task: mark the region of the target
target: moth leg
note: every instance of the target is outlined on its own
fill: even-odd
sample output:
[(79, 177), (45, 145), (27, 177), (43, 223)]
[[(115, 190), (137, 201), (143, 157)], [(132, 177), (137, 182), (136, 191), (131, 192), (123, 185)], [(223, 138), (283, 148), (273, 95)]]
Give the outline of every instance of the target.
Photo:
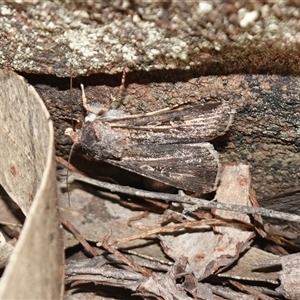
[(127, 70), (124, 69), (122, 75), (120, 89), (120, 95), (122, 99), (122, 96), (125, 90), (125, 86), (126, 72)]
[(126, 75), (126, 71), (124, 68), (122, 75), (121, 83), (120, 90), (123, 91), (125, 90), (125, 83)]
[(115, 101), (117, 101), (121, 102), (124, 94), (125, 89), (125, 85), (126, 73), (128, 70), (126, 69), (128, 68), (124, 69), (122, 73), (121, 84), (119, 88), (119, 91), (117, 97), (114, 97), (112, 94), (110, 95), (111, 103)]

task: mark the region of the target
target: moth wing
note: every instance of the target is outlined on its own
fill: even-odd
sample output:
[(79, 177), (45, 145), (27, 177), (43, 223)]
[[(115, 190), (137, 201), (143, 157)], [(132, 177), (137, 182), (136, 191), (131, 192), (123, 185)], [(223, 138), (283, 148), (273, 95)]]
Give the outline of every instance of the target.
[(170, 144), (150, 145), (139, 145), (130, 150), (130, 156), (124, 156), (119, 160), (106, 159), (107, 162), (125, 169), (170, 185), (180, 189), (202, 193), (209, 193), (216, 189), (219, 177), (220, 169), (219, 157), (217, 152), (210, 143), (197, 143), (193, 144), (180, 144), (174, 145)]
[(125, 128), (130, 130), (131, 134), (131, 139), (141, 144), (145, 143), (150, 144), (163, 143), (167, 144), (184, 143), (196, 143), (209, 141), (221, 135), (225, 134), (232, 122), (234, 111), (225, 103), (206, 103), (206, 104), (182, 107), (172, 110), (139, 116), (124, 117), (123, 119), (114, 119), (108, 120), (108, 124), (117, 130), (120, 128)]

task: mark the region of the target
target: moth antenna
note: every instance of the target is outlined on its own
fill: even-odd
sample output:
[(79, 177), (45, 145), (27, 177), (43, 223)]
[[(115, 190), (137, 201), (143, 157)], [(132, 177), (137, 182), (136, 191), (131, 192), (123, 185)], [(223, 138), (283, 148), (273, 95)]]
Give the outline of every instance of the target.
[[(103, 107), (96, 109), (88, 105), (86, 95), (85, 93), (84, 86), (83, 84), (80, 84), (82, 94), (81, 99), (82, 97), (82, 104), (85, 109), (86, 113), (91, 114), (94, 116), (90, 118), (89, 116), (88, 120), (89, 118), (89, 121), (93, 121), (96, 117), (97, 116), (102, 114), (103, 112)], [(86, 119), (87, 120), (87, 116)]]
[(68, 203), (70, 207), (71, 205), (70, 195), (69, 184), (69, 174), (70, 162), (72, 154), (75, 144), (74, 142), (72, 146), (68, 157), (67, 166), (66, 183), (67, 191), (68, 199)]
[[(73, 78), (71, 74), (70, 79), (70, 101), (71, 119), (71, 126), (73, 130), (74, 132), (75, 130), (75, 126), (73, 121), (74, 117), (73, 106)], [(70, 207), (71, 205), (70, 197), (69, 184), (69, 172), (71, 156), (74, 148), (75, 143), (74, 142), (71, 148), (70, 153), (68, 157), (67, 171), (66, 178), (66, 183), (68, 198), (68, 203)]]

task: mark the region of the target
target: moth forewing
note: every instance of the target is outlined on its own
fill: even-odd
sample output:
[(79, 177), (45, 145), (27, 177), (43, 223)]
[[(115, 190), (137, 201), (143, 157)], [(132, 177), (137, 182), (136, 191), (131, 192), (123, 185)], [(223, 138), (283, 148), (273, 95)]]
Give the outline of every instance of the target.
[(210, 143), (195, 143), (193, 144), (162, 144), (140, 145), (133, 144), (131, 149), (123, 152), (122, 159), (118, 160), (106, 159), (109, 163), (139, 174), (165, 183), (169, 185), (174, 186), (180, 189), (201, 193), (209, 193), (216, 189), (219, 178), (221, 165), (219, 161), (219, 156)]
[(121, 128), (131, 129), (131, 137), (144, 143), (154, 143), (158, 138), (161, 142), (168, 143), (194, 143), (211, 140), (216, 137), (225, 134), (225, 133), (232, 122), (233, 112), (226, 103), (205, 103), (207, 104), (198, 105), (184, 106), (162, 112), (140, 115), (118, 118), (100, 118), (101, 122), (105, 122), (109, 123), (109, 126), (116, 129)]

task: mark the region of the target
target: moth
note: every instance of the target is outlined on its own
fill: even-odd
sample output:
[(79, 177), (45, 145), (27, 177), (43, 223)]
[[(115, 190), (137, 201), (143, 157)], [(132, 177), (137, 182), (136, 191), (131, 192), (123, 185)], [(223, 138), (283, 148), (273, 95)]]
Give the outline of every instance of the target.
[[(147, 178), (151, 178), (183, 190), (200, 193), (208, 193), (216, 190), (221, 166), (218, 153), (208, 141), (225, 134), (232, 122), (234, 111), (230, 109), (228, 104), (220, 102), (200, 104), (189, 104), (179, 105), (170, 109), (165, 109), (149, 113), (133, 115), (120, 116), (105, 114), (98, 116), (94, 114), (88, 115), (81, 129), (74, 131), (70, 127), (65, 131), (72, 139), (74, 143), (81, 145), (86, 154), (98, 160), (103, 160), (111, 164), (141, 175)], [(84, 107), (88, 109), (84, 92), (82, 85), (82, 95)]]

